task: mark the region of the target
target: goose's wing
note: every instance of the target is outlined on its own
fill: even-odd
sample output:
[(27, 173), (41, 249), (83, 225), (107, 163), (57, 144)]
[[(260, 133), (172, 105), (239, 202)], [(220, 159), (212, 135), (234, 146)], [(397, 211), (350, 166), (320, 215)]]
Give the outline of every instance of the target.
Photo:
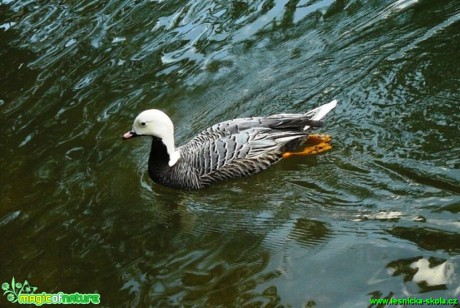
[(251, 129), (268, 129), (277, 130), (288, 129), (301, 132), (311, 127), (320, 127), (323, 123), (318, 120), (311, 120), (312, 115), (310, 112), (305, 114), (278, 114), (266, 117), (239, 118), (222, 122), (212, 126), (198, 134), (188, 142), (188, 145), (198, 145), (211, 140), (216, 140), (226, 136), (237, 135), (245, 132)]
[(212, 138), (200, 137), (201, 142), (197, 142), (195, 139), (180, 148), (182, 158), (194, 169), (204, 187), (218, 180), (251, 175), (261, 171), (281, 159), (283, 148), (287, 143), (293, 140), (306, 137), (308, 133), (301, 131), (296, 131), (275, 129), (260, 127), (257, 127), (243, 130), (217, 137), (217, 133), (212, 134)]
[(188, 147), (198, 147), (203, 144), (212, 140), (216, 140), (223, 137), (232, 135), (256, 126), (260, 125), (262, 117), (255, 117), (253, 118), (240, 118), (226, 121), (218, 123), (204, 130), (191, 139), (186, 145)]
[(240, 118), (219, 123), (203, 131), (194, 137), (189, 143), (194, 144), (199, 144), (210, 139), (216, 139), (238, 133), (249, 129), (258, 127), (261, 128), (282, 129), (301, 130), (306, 131), (313, 127), (317, 127), (322, 126), (322, 118), (333, 109), (337, 106), (337, 100), (334, 100), (329, 103), (320, 106), (305, 113), (299, 114), (290, 114), (288, 113), (278, 114), (266, 117), (262, 117)]

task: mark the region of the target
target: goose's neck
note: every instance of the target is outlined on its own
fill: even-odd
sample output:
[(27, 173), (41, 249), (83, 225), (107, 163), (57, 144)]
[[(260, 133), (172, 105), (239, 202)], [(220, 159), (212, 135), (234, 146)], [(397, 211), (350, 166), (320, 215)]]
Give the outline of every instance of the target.
[(163, 139), (156, 137), (152, 137), (152, 144), (149, 161), (149, 164), (159, 167), (167, 167), (167, 166), (171, 167), (176, 164), (180, 156), (180, 152), (175, 149), (174, 142), (174, 138), (167, 139)]

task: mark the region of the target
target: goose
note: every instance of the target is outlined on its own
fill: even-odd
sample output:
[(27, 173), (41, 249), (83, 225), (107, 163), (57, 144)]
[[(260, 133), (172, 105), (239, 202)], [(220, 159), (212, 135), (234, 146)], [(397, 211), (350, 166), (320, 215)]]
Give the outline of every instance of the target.
[[(324, 123), (320, 120), (337, 105), (337, 99), (302, 114), (291, 114), (285, 113), (262, 117), (239, 118), (222, 122), (211, 126), (195, 136), (188, 142), (176, 148), (174, 138), (174, 125), (170, 118), (162, 111), (155, 109), (144, 110), (135, 119), (131, 130), (122, 136), (126, 140), (141, 136), (148, 136), (152, 139), (150, 155), (148, 162), (148, 173), (152, 181), (171, 188), (193, 190), (205, 188), (214, 183), (229, 179), (249, 176), (262, 171), (284, 158), (321, 153), (332, 148), (330, 144), (331, 139), (329, 135), (310, 134), (312, 128), (320, 127)], [(302, 151), (294, 151), (307, 142), (316, 144), (307, 147)]]

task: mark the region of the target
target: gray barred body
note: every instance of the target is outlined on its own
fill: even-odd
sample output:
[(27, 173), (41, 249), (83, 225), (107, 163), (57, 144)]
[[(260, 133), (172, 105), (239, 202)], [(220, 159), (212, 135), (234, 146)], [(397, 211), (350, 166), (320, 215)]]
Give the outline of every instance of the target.
[(322, 125), (321, 119), (336, 106), (337, 100), (330, 103), (323, 105), (304, 114), (281, 114), (264, 117), (243, 118), (226, 121), (216, 124), (200, 133), (188, 142), (176, 149), (174, 145), (174, 130), (172, 122), (167, 115), (160, 111), (154, 109), (144, 111), (135, 119), (132, 130), (124, 135), (123, 139), (129, 139), (136, 136), (153, 136), (152, 145), (149, 161), (149, 176), (156, 182), (169, 187), (183, 189), (200, 189), (219, 181), (233, 178), (249, 176), (264, 170), (281, 159), (284, 152), (294, 150), (304, 143), (308, 136), (311, 129)]

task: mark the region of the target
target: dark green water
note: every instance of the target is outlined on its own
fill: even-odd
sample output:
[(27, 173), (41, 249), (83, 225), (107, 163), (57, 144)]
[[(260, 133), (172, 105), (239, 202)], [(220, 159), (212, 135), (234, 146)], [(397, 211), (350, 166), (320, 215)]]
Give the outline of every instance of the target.
[[(0, 0), (0, 171), (0, 282), (27, 280), (41, 292), (100, 293), (103, 307), (153, 306), (268, 307), (278, 306), (365, 307), (370, 299), (387, 297), (460, 298), (460, 5), (458, 0), (422, 0), (198, 1), (110, 1), (88, 0), (76, 1)], [(321, 156), (286, 160), (256, 177), (223, 183), (199, 192), (179, 192), (153, 184), (146, 173), (149, 140), (121, 141), (121, 135), (130, 128), (134, 117), (145, 108), (160, 108), (170, 115), (176, 126), (176, 140), (180, 145), (206, 126), (231, 118), (285, 112), (302, 112), (336, 98), (341, 102), (321, 130), (334, 136), (334, 150)], [(0, 307), (7, 304), (6, 296), (1, 296)]]

